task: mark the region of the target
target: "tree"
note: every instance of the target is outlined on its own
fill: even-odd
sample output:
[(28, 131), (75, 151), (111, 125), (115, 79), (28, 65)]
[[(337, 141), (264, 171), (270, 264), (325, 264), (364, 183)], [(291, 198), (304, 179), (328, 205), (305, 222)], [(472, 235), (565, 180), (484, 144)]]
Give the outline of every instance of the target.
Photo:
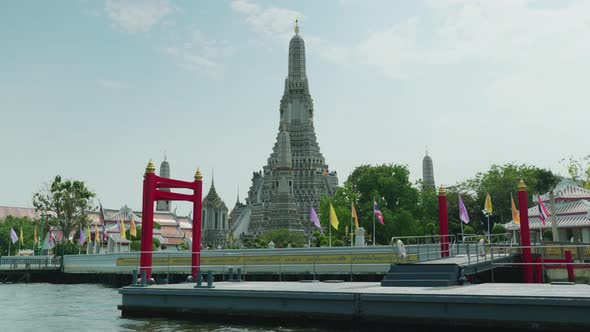
[[(516, 201), (516, 195), (520, 178), (527, 184), (528, 205), (532, 205), (532, 197), (537, 194), (545, 193), (553, 188), (559, 180), (558, 176), (554, 174), (549, 170), (527, 165), (504, 164), (506, 165), (492, 165), (490, 169), (484, 173), (478, 173), (475, 177), (460, 184), (459, 187), (468, 193), (472, 194), (475, 199), (475, 207), (479, 208), (479, 213), (470, 214), (470, 218), (473, 218), (479, 226), (484, 225), (487, 232), (487, 222), (481, 211), (483, 208), (486, 195), (489, 192), (493, 205), (493, 214), (490, 218), (491, 223), (508, 223), (512, 218), (510, 196), (512, 193)], [(465, 203), (465, 198), (462, 193), (462, 197)]]
[(46, 212), (52, 211), (48, 224), (55, 225), (60, 227), (64, 235), (62, 238), (62, 245), (74, 230), (80, 229), (89, 224), (88, 213), (95, 209), (92, 199), (96, 195), (88, 189), (82, 181), (74, 180), (62, 180), (61, 176), (57, 175), (51, 184), (47, 186), (33, 196), (33, 205), (37, 211)]
[[(12, 227), (19, 237), (21, 228), (22, 229), (23, 235), (23, 243), (20, 247), (23, 249), (33, 249), (34, 235), (34, 229), (37, 229), (40, 242), (39, 220), (34, 220), (30, 218), (26, 217), (19, 218), (11, 216), (7, 216), (0, 224), (0, 255), (14, 255), (18, 252), (20, 238), (16, 243), (9, 245), (10, 237), (10, 230)], [(10, 246), (10, 253), (7, 252)]]
[(569, 159), (562, 159), (562, 163), (567, 167), (570, 177), (576, 182), (586, 189), (590, 189), (590, 155), (577, 159), (573, 157), (569, 157)]
[(340, 224), (338, 231), (332, 230), (333, 238), (340, 239), (344, 238), (344, 230), (346, 225), (350, 225), (351, 215), (351, 203), (354, 203), (359, 217), (360, 226), (364, 227), (370, 235), (373, 231), (373, 222), (375, 217), (373, 211), (374, 202), (377, 202), (384, 217), (384, 225), (375, 224), (376, 243), (388, 244), (392, 236), (418, 235), (420, 231), (420, 224), (418, 220), (425, 218), (424, 226), (428, 220), (420, 205), (420, 191), (409, 182), (409, 171), (406, 165), (385, 164), (375, 166), (365, 165), (357, 167), (345, 182), (343, 186), (338, 189), (333, 197), (323, 196), (320, 203), (320, 217), (322, 225), (329, 228), (329, 203), (331, 202), (338, 217)]

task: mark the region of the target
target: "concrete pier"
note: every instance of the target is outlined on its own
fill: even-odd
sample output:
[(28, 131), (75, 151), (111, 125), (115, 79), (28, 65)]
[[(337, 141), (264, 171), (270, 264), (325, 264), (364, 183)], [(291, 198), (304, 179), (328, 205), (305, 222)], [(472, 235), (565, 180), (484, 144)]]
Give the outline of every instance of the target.
[(193, 284), (160, 285), (145, 287), (126, 287), (121, 289), (122, 301), (120, 308), (124, 317), (175, 317), (199, 320), (246, 321), (261, 322), (270, 319), (279, 320), (281, 324), (327, 322), (349, 326), (366, 324), (387, 326), (393, 324), (422, 325), (441, 327), (469, 326), (526, 329), (587, 329), (590, 325), (590, 285), (512, 284), (486, 284), (438, 288), (416, 287), (380, 287), (380, 283), (350, 282), (219, 282), (211, 289), (195, 289)]

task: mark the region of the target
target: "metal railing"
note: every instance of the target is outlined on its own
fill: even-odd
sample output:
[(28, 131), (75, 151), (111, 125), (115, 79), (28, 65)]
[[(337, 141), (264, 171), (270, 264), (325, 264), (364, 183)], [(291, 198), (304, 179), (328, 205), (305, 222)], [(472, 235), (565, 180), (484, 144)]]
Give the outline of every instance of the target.
[(457, 255), (456, 235), (437, 235), (415, 236), (407, 236), (391, 237), (390, 244), (393, 251), (400, 255), (401, 255), (397, 241), (400, 240), (406, 250), (406, 254), (415, 253), (418, 257), (417, 261), (421, 262), (426, 261), (434, 260), (447, 257), (453, 257)]
[(491, 243), (488, 239), (488, 237), (481, 235), (468, 235), (464, 236), (459, 246), (466, 255), (468, 264), (472, 264), (472, 259), (476, 265), (477, 264), (490, 261), (496, 258), (508, 256), (512, 253), (512, 233), (502, 233), (500, 234), (495, 234), (491, 235)]
[(29, 257), (17, 256), (0, 257), (0, 270), (36, 270), (55, 269), (59, 269), (61, 266), (61, 258), (52, 256), (33, 256)]

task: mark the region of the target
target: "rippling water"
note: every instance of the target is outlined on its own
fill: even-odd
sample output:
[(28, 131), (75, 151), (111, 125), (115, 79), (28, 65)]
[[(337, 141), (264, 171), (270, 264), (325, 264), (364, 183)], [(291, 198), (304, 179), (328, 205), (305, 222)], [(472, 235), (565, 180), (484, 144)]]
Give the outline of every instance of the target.
[(243, 326), (158, 319), (123, 319), (117, 306), (121, 304), (121, 296), (116, 289), (94, 284), (59, 285), (55, 284), (38, 283), (34, 284), (0, 284), (0, 298), (2, 302), (0, 309), (0, 331), (67, 331), (76, 329), (82, 331), (200, 331), (247, 332), (270, 331), (299, 332), (326, 331), (317, 329), (270, 327)]

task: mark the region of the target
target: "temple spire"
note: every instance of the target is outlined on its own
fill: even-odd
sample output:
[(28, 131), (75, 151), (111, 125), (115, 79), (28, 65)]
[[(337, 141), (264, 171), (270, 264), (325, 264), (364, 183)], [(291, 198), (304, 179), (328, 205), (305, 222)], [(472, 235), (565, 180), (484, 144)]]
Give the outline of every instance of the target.
[(297, 34), (299, 34), (299, 30), (298, 19), (296, 19), (295, 24), (294, 30), (295, 34), (299, 35)]

